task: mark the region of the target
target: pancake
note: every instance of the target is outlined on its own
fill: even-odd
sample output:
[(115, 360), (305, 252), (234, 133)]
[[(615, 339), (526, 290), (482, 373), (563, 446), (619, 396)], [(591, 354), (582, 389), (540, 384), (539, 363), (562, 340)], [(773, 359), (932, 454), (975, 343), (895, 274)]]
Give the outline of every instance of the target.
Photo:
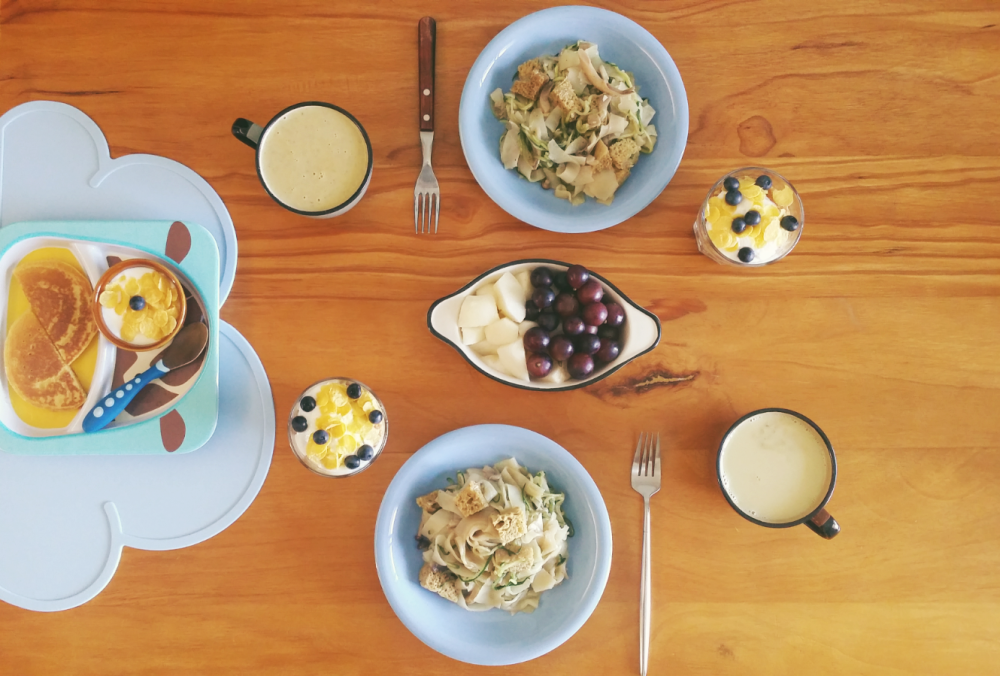
[(4, 348), (4, 365), (9, 384), (23, 399), (36, 406), (51, 410), (78, 409), (84, 405), (87, 395), (72, 369), (65, 364), (36, 317), (30, 312), (25, 314), (15, 322), (8, 332)]
[(82, 354), (97, 331), (91, 308), (93, 292), (90, 282), (79, 270), (65, 262), (57, 260), (48, 260), (19, 265), (14, 272), (40, 325), (52, 342), (65, 364), (70, 364)]

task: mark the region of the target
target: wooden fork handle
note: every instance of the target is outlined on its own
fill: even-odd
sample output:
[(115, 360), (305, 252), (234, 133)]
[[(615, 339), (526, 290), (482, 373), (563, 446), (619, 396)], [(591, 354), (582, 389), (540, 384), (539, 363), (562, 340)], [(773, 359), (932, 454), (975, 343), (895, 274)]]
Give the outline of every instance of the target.
[(419, 101), (420, 131), (434, 131), (434, 81), (435, 63), (436, 21), (430, 17), (423, 17), (418, 24), (419, 74)]

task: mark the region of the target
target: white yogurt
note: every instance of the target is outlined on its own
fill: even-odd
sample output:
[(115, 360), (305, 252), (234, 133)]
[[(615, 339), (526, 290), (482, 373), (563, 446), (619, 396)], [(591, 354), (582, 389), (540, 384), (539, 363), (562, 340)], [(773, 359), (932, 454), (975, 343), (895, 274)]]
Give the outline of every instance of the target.
[[(157, 343), (160, 339), (154, 340), (141, 333), (137, 333), (134, 339), (130, 341), (125, 341), (121, 333), (125, 314), (119, 316), (113, 308), (107, 308), (102, 305), (102, 317), (105, 324), (110, 331), (120, 339), (130, 344), (141, 347)], [(162, 274), (152, 268), (142, 266), (129, 268), (115, 276), (105, 288), (117, 287), (122, 286), (130, 279), (140, 280), (143, 275), (151, 272)], [(175, 289), (175, 293), (184, 293), (179, 289)], [(124, 277), (126, 281), (120, 281)]]
[[(787, 253), (796, 243), (796, 233), (782, 230), (782, 235), (779, 240), (767, 242), (764, 247), (758, 247), (753, 237), (737, 235), (738, 249), (732, 251), (719, 249), (723, 256), (743, 265), (763, 265), (779, 258)], [(735, 213), (733, 217), (745, 215), (749, 210), (758, 210), (759, 208), (753, 204), (752, 200), (744, 198), (735, 208)], [(754, 258), (749, 264), (741, 262), (738, 256), (739, 248), (749, 247), (754, 251)], [(773, 206), (780, 210), (779, 219), (791, 213), (788, 208), (777, 207), (769, 197), (765, 194), (763, 198), (764, 207)], [(716, 197), (724, 200), (726, 192), (723, 187)]]

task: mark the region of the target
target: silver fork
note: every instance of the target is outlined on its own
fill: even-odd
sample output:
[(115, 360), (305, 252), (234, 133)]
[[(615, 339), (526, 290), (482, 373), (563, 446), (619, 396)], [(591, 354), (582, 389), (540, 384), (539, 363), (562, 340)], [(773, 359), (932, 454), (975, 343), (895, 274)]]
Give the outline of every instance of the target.
[(434, 81), (436, 34), (436, 21), (430, 17), (423, 17), (418, 24), (419, 72), (419, 88), (420, 139), (422, 150), (423, 164), (414, 189), (414, 212), (416, 233), (430, 232), (431, 219), (437, 234), (440, 207), (440, 187), (431, 165), (431, 160), (434, 131)]
[(653, 442), (653, 435), (641, 433), (635, 454), (631, 475), (631, 486), (644, 498), (643, 550), (640, 589), (640, 675), (646, 676), (648, 663), (651, 616), (651, 581), (650, 577), (651, 559), (650, 532), (650, 497), (660, 490), (661, 482), (660, 457), (660, 440), (658, 432), (655, 438), (655, 449)]

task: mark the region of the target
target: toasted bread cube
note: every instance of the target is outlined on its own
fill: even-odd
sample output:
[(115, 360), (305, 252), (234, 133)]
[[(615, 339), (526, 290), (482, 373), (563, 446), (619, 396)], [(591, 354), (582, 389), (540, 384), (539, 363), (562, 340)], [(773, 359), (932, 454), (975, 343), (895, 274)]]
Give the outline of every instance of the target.
[(549, 79), (544, 73), (535, 73), (528, 78), (516, 81), (512, 86), (511, 91), (515, 94), (517, 94), (531, 100), (537, 99), (539, 92)]
[(534, 550), (530, 547), (526, 546), (521, 548), (518, 552), (512, 554), (507, 550), (503, 549), (499, 549), (495, 552), (493, 561), (495, 566), (503, 569), (504, 573), (516, 576), (530, 570), (534, 563)]
[(568, 79), (564, 79), (555, 85), (549, 97), (566, 113), (570, 113), (579, 109), (580, 101), (573, 90), (572, 86)]
[(595, 146), (593, 156), (595, 161), (593, 165), (593, 171), (596, 173), (612, 167), (612, 161), (608, 147), (603, 140), (599, 140)]
[(443, 598), (452, 602), (458, 602), (459, 592), (455, 585), (456, 576), (449, 571), (445, 570), (437, 570), (429, 563), (425, 563), (419, 573), (419, 581), (421, 586), (430, 591), (436, 593)]
[(639, 146), (631, 137), (619, 140), (610, 146), (609, 150), (613, 165), (617, 170), (628, 169), (632, 167), (640, 150)]
[(478, 482), (474, 481), (470, 481), (459, 491), (455, 498), (455, 504), (460, 513), (463, 517), (467, 517), (477, 513), (486, 507), (487, 503)]
[(507, 544), (525, 535), (527, 531), (525, 511), (522, 506), (519, 505), (503, 510), (494, 515), (492, 519), (493, 524), (500, 536), (501, 544)]
[(440, 508), (437, 502), (437, 497), (438, 491), (432, 491), (431, 493), (417, 498), (416, 501), (417, 505), (423, 510), (431, 514), (436, 513)]

